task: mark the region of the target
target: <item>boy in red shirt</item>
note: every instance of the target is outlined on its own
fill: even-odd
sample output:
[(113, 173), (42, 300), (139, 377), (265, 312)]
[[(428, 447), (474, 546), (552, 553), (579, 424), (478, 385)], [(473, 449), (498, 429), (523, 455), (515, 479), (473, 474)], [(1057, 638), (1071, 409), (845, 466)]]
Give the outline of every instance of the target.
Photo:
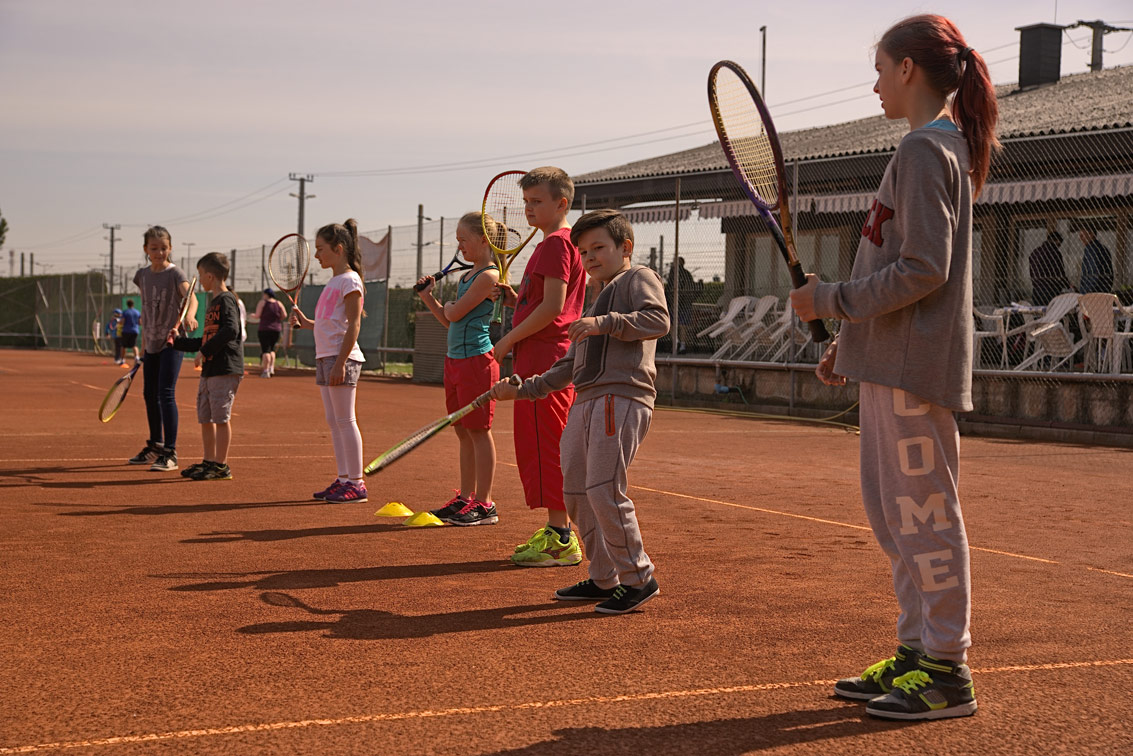
[[(515, 308), (511, 330), (495, 344), (495, 359), (501, 363), (510, 351), (513, 355), (513, 372), (525, 379), (544, 372), (566, 353), (570, 345), (566, 328), (581, 316), (584, 298), (584, 273), (577, 248), (570, 240), (570, 227), (566, 220), (574, 195), (574, 184), (565, 172), (552, 166), (533, 169), (521, 179), (527, 222), (543, 232), (543, 240), (535, 249), (526, 266), (518, 291), (499, 283), (504, 305)], [(546, 567), (579, 564), (582, 556), (577, 535), (571, 530), (564, 501), (559, 443), (575, 393), (573, 386), (536, 401), (516, 402), (514, 409), (514, 448), (528, 507), (548, 509), (548, 522), (525, 543), (517, 546), (511, 558), (517, 565)]]

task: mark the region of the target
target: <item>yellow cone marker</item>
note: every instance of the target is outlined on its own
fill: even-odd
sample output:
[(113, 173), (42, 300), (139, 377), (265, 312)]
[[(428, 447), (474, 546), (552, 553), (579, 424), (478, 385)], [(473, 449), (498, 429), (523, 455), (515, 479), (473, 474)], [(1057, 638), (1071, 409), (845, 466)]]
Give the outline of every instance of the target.
[(375, 516), (390, 517), (405, 517), (413, 514), (413, 511), (400, 502), (389, 502), (375, 513)]
[(442, 526), (445, 524), (434, 515), (426, 510), (412, 515), (405, 520), (403, 524), (409, 527), (431, 527)]

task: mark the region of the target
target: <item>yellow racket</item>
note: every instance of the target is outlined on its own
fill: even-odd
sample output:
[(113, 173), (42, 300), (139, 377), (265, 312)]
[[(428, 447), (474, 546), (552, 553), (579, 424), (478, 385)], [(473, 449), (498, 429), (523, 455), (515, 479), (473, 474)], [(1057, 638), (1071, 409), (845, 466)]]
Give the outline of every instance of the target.
[[(500, 283), (508, 284), (508, 270), (514, 260), (535, 234), (536, 230), (527, 220), (522, 191), (518, 182), (526, 175), (526, 171), (506, 171), (494, 177), (490, 182), (485, 192), (482, 208), (482, 229), (491, 246), (500, 270)], [(499, 323), (502, 319), (502, 298), (496, 301), (492, 322)]]

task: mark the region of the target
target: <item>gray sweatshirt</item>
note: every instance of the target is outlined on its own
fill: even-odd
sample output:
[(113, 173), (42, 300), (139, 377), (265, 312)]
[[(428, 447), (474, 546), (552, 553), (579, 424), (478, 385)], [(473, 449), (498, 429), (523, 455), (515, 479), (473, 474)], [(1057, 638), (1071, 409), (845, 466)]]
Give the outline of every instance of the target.
[(963, 135), (957, 131), (925, 126), (906, 134), (888, 166), (863, 230), (849, 282), (819, 284), (815, 293), (815, 309), (820, 316), (842, 319), (834, 372), (855, 380), (901, 389), (934, 404), (957, 411), (970, 411), (973, 340), (972, 293), (972, 194), (968, 151)]
[(519, 399), (540, 399), (573, 383), (579, 402), (610, 394), (642, 402), (652, 409), (656, 395), (655, 341), (669, 331), (669, 318), (663, 285), (657, 273), (648, 267), (634, 266), (608, 281), (584, 317), (596, 317), (599, 334), (571, 344), (567, 353), (545, 372), (527, 379), (518, 390)]

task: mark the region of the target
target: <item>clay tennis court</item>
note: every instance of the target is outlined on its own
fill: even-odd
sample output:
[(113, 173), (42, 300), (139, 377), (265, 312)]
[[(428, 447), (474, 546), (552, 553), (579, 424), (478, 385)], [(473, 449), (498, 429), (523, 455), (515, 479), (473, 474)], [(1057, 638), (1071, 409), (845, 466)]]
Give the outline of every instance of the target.
[[(830, 694), (833, 681), (893, 653), (895, 609), (886, 561), (868, 531), (857, 493), (857, 436), (841, 428), (660, 409), (630, 476), (635, 501), (663, 594), (638, 615), (602, 616), (589, 606), (549, 601), (552, 590), (585, 577), (584, 567), (522, 570), (505, 558), (544, 521), (524, 507), (512, 449), (510, 408), (497, 412), (499, 526), (408, 529), (373, 512), (390, 500), (415, 510), (437, 507), (451, 495), (456, 436), (447, 433), (369, 481), (370, 503), (338, 506), (309, 499), (334, 474), (332, 451), (313, 377), (305, 373), (245, 379), (236, 400), (231, 482), (197, 482), (124, 464), (146, 439), (140, 379), (117, 418), (103, 426), (95, 416), (102, 395), (121, 371), (102, 358), (73, 353), (0, 351), (0, 387), (8, 405), (0, 424), (0, 610), (0, 753), (376, 754), (742, 754), (747, 753), (1128, 754), (1133, 743), (1133, 524), (1130, 450), (973, 438), (962, 441), (961, 489), (972, 552), (974, 598), (971, 660), (980, 708), (973, 718), (914, 724), (882, 722)], [(443, 412), (442, 388), (369, 378), (360, 385), (358, 413), (368, 459)], [(200, 458), (195, 375), (186, 360), (179, 387), (181, 466)]]

